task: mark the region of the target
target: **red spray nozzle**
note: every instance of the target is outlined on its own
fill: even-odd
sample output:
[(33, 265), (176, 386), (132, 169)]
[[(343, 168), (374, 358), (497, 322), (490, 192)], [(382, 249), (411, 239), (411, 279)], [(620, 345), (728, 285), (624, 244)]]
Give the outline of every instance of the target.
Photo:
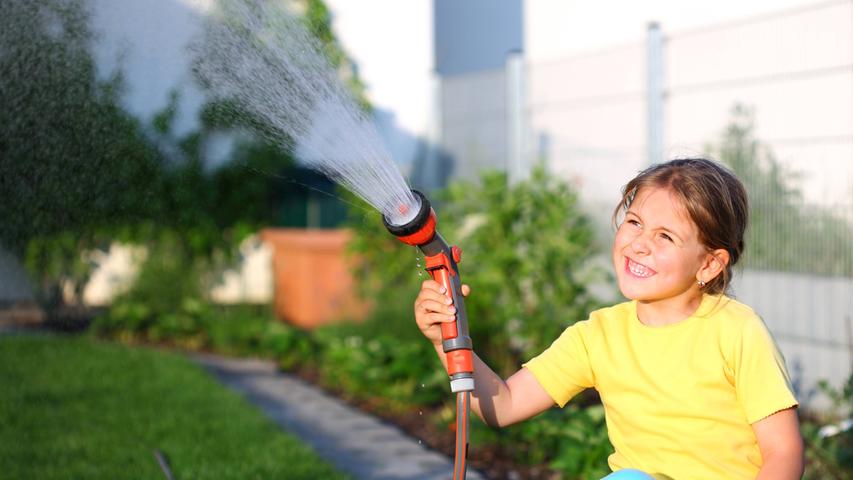
[(471, 340), (468, 334), (467, 317), (465, 309), (457, 263), (461, 260), (461, 250), (457, 247), (450, 247), (436, 230), (436, 215), (426, 197), (416, 190), (412, 190), (413, 194), (420, 199), (420, 209), (412, 220), (403, 225), (393, 225), (383, 215), (383, 223), (389, 231), (404, 243), (418, 247), (423, 252), (427, 271), (434, 280), (443, 285), (456, 308), (456, 321), (442, 324), (442, 343), (447, 361), (447, 369), (451, 379), (451, 390), (455, 392), (474, 390), (473, 373), (473, 357)]
[[(429, 201), (424, 194), (416, 190), (411, 191), (420, 201), (420, 209), (412, 220), (403, 225), (392, 225), (384, 215), (383, 222), (386, 228), (401, 241), (409, 245), (418, 246), (428, 243), (433, 239), (436, 229), (436, 217), (435, 213), (432, 209)], [(405, 205), (401, 205), (398, 209), (399, 213), (404, 213), (408, 212), (409, 207)]]

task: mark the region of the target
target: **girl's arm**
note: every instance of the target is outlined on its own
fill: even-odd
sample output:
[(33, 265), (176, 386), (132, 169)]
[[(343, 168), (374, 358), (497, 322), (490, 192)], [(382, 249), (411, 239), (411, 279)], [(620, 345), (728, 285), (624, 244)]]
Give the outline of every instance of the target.
[[(496, 427), (503, 427), (533, 417), (556, 404), (528, 369), (522, 368), (505, 381), (499, 376), (474, 353), (473, 357), (475, 388), (471, 398), (471, 408), (486, 424)], [(431, 341), (442, 364), (446, 367), (446, 356), (442, 349), (440, 327), (441, 323), (453, 321), (454, 311), (443, 286), (432, 280), (426, 280), (423, 284), (414, 306), (416, 321), (423, 334)], [(466, 284), (461, 288), (466, 297), (470, 290)]]
[(773, 414), (752, 424), (761, 452), (763, 463), (756, 480), (777, 480), (798, 479), (802, 477), (804, 468), (803, 455), (803, 442), (801, 437), (796, 409), (790, 408)]
[[(473, 356), (475, 389), (471, 397), (471, 409), (488, 425), (494, 427), (504, 427), (535, 416), (556, 404), (530, 371), (525, 368), (520, 369), (505, 381), (474, 353)], [(434, 346), (440, 360), (446, 369), (446, 357), (440, 344)]]

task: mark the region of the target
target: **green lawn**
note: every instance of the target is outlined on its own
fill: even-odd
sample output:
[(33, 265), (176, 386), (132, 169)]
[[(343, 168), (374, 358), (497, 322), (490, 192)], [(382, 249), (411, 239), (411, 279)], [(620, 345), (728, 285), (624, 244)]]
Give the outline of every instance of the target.
[(89, 339), (54, 336), (0, 336), (0, 478), (166, 479), (152, 452), (157, 449), (165, 454), (176, 479), (310, 479), (345, 478), (296, 439), (280, 430), (270, 421), (236, 394), (223, 388), (198, 367), (179, 355), (144, 349), (135, 349)]

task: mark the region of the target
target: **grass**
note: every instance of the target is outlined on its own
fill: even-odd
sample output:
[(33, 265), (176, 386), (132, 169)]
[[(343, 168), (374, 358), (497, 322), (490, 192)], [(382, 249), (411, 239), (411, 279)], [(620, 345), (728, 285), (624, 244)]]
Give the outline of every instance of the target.
[(4, 478), (87, 478), (129, 478), (164, 479), (153, 452), (158, 449), (163, 452), (176, 479), (250, 479), (285, 478), (290, 479), (345, 478), (295, 438), (281, 430), (239, 396), (221, 386), (198, 367), (177, 354), (144, 349), (133, 349), (90, 339), (52, 336), (13, 336), (0, 338), (0, 472)]

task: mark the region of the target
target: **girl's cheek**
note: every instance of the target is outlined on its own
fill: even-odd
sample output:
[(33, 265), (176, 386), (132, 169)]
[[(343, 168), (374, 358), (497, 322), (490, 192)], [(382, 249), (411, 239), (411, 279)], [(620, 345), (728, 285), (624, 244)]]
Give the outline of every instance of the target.
[(614, 249), (621, 250), (625, 248), (630, 245), (633, 240), (633, 236), (623, 233), (618, 233), (614, 241)]
[(656, 259), (658, 264), (671, 266), (674, 265), (678, 265), (679, 260), (672, 252), (665, 249), (657, 249), (656, 255)]

